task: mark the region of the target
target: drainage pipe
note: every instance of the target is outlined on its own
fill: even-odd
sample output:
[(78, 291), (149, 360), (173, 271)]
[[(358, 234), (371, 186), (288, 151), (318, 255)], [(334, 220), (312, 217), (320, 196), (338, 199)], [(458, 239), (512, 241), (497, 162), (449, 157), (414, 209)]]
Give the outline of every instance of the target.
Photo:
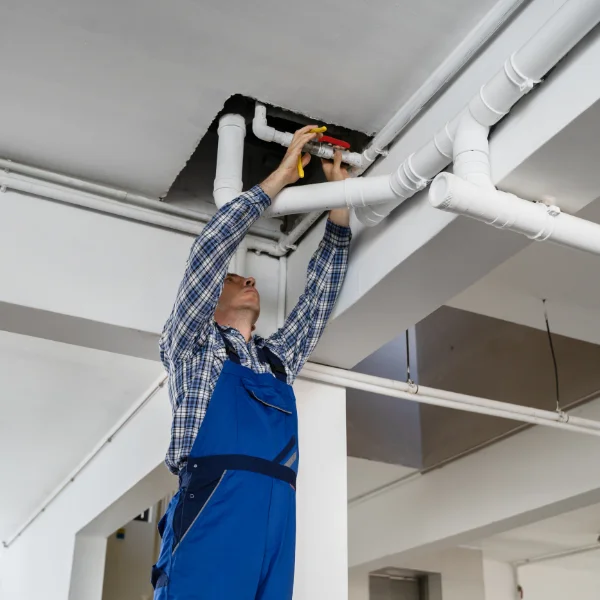
[[(204, 223), (208, 222), (214, 214), (201, 211), (183, 208), (170, 204), (159, 199), (132, 193), (116, 188), (90, 182), (66, 175), (27, 165), (10, 160), (0, 158), (0, 174), (12, 174), (18, 176), (27, 176), (27, 181), (37, 181), (44, 184), (57, 184), (65, 188), (89, 193), (95, 197), (102, 197), (117, 200), (122, 204), (137, 206), (161, 213), (174, 216), (193, 221)], [(285, 237), (280, 235), (274, 230), (270, 230), (257, 224), (254, 232), (272, 240)], [(98, 212), (105, 212), (111, 215), (110, 210), (98, 208)], [(143, 223), (144, 219), (133, 219)]]
[(600, 422), (584, 419), (559, 412), (554, 412), (456, 393), (363, 374), (332, 367), (308, 363), (299, 376), (304, 378), (399, 398), (416, 402), (451, 408), (525, 422), (600, 436)]
[(377, 159), (378, 155), (384, 154), (386, 149), (422, 110), (474, 56), (484, 45), (525, 2), (525, 0), (500, 0), (494, 6), (433, 73), (417, 91), (398, 111), (373, 139), (362, 155), (363, 161), (358, 173), (361, 173)]
[(218, 130), (219, 143), (218, 144), (216, 174), (214, 182), (213, 196), (218, 209), (241, 194), (243, 186), (242, 176), (245, 132), (246, 134), (245, 120), (241, 115), (233, 114), (226, 114), (220, 118)]
[(453, 145), (459, 122), (468, 111), (480, 125), (489, 127), (502, 119), (516, 102), (540, 82), (542, 77), (600, 21), (600, 2), (596, 0), (568, 0), (521, 49), (507, 58), (501, 70), (482, 87), (466, 108), (436, 133), (432, 140), (415, 153), (409, 156), (392, 175), (391, 186), (399, 197), (392, 202), (356, 209), (356, 216), (364, 225), (373, 226), (380, 222), (401, 203), (426, 187), (431, 179), (451, 163), (453, 156)]
[(432, 183), (429, 195), (430, 203), (436, 208), (449, 212), (470, 217), (501, 229), (505, 229), (522, 234), (535, 241), (548, 241), (595, 254), (600, 255), (600, 224), (562, 213), (559, 207), (528, 201), (511, 194), (491, 188), (484, 188), (449, 173), (441, 173)]
[(379, 176), (367, 178), (349, 178), (339, 181), (286, 188), (273, 199), (271, 205), (265, 212), (265, 216), (275, 217), (290, 214), (320, 210), (330, 210), (336, 208), (347, 208), (364, 207), (371, 204), (389, 202), (395, 199), (396, 195), (390, 184), (390, 176)]
[(280, 329), (284, 325), (286, 314), (286, 299), (287, 277), (287, 256), (282, 256), (279, 260), (278, 296), (277, 309), (277, 329)]
[(55, 184), (71, 189), (89, 193), (95, 196), (101, 196), (119, 201), (127, 204), (131, 204), (163, 213), (203, 222), (207, 222), (213, 216), (205, 212), (185, 209), (168, 204), (159, 199), (131, 193), (126, 191), (72, 177), (5, 159), (0, 158), (0, 174), (5, 175), (11, 174), (27, 176), (28, 181), (38, 180), (46, 183)]
[[(253, 132), (256, 137), (264, 141), (276, 143), (288, 148), (293, 138), (293, 134), (288, 132), (281, 132), (268, 125), (266, 115), (266, 108), (263, 104), (256, 102), (255, 115), (253, 121)], [(334, 158), (334, 150), (330, 145), (317, 142), (310, 142), (304, 146), (304, 151), (321, 158), (330, 159)], [(362, 154), (346, 151), (342, 151), (342, 162), (350, 165), (354, 167), (360, 167), (362, 164)]]

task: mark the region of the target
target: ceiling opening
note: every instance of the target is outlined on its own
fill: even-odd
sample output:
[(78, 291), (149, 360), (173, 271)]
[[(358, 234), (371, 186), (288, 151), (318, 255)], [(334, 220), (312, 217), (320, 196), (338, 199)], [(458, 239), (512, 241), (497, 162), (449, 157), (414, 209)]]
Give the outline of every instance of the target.
[[(228, 113), (242, 114), (246, 121), (246, 134), (244, 152), (243, 179), (244, 189), (248, 189), (266, 178), (279, 164), (284, 155), (286, 149), (279, 145), (258, 139), (252, 132), (252, 120), (254, 115), (255, 99), (235, 94), (227, 100), (222, 109), (215, 117), (205, 135), (172, 186), (164, 201), (182, 206), (200, 208), (204, 204), (214, 206), (212, 197), (213, 183), (215, 175), (218, 140), (218, 123), (221, 116)], [(292, 132), (315, 121), (306, 116), (266, 104), (269, 124), (279, 130)], [(361, 152), (371, 139), (366, 134), (326, 123), (329, 135), (349, 142), (353, 151)], [(325, 181), (318, 159), (314, 158), (305, 171), (305, 177), (295, 185), (306, 185)], [(281, 231), (286, 232), (292, 229), (299, 215), (289, 215), (281, 220)]]

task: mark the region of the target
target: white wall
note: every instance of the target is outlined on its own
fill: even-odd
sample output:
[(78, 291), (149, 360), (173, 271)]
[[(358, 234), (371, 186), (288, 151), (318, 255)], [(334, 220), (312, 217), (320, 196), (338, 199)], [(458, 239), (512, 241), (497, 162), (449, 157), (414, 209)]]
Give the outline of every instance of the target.
[(150, 522), (132, 521), (124, 525), (125, 533), (123, 539), (118, 539), (116, 533), (108, 537), (106, 551), (106, 564), (102, 594), (102, 600), (140, 600), (144, 594), (151, 599), (153, 593), (149, 575), (149, 566), (155, 562), (155, 548), (157, 532), (156, 527), (156, 518)]
[[(160, 465), (168, 444), (170, 421), (170, 408), (164, 388), (142, 409), (80, 475), (10, 548), (0, 554), (0, 589), (4, 598), (12, 600), (68, 600), (76, 535), (85, 526), (87, 535), (105, 536), (168, 493), (173, 480)], [(302, 463), (298, 484), (298, 522), (296, 600), (307, 600), (317, 597), (326, 597), (331, 600), (347, 600), (347, 492), (345, 389), (300, 380), (296, 386), (299, 411)], [(153, 485), (148, 484), (149, 478), (158, 473)], [(77, 572), (78, 578), (85, 581), (85, 573)], [(122, 498), (128, 491), (126, 506)], [(93, 596), (79, 595), (82, 600)]]
[(600, 572), (589, 570), (579, 570), (562, 568), (559, 564), (553, 563), (526, 566), (519, 569), (519, 580), (524, 592), (524, 599), (529, 600), (565, 600), (571, 598), (578, 600), (598, 600), (600, 596)]
[(514, 575), (514, 571), (510, 564), (486, 558), (484, 558), (483, 562), (485, 589), (485, 600), (515, 600), (517, 585)]
[(441, 574), (442, 596), (443, 600), (483, 600), (485, 596), (484, 588), (483, 559), (481, 551), (459, 548), (454, 548), (440, 552), (427, 554), (413, 559), (403, 560), (401, 564), (395, 564), (389, 565), (403, 568)]
[(369, 574), (365, 571), (359, 568), (359, 569), (349, 569), (348, 586), (348, 600), (369, 600)]
[[(397, 561), (391, 556), (385, 567), (403, 569), (426, 573), (436, 573), (441, 575), (441, 594), (443, 600), (484, 600), (485, 596), (483, 558), (481, 551), (459, 548), (453, 548), (442, 552), (428, 553), (413, 557), (404, 557)], [(369, 570), (364, 567), (356, 567), (349, 570), (349, 600), (369, 600)]]
[(69, 600), (102, 600), (102, 584), (104, 577), (107, 543), (106, 537), (78, 535), (75, 541), (71, 582), (69, 593)]
[[(43, 310), (145, 332), (160, 333), (174, 301), (194, 237), (59, 204), (35, 197), (8, 191), (2, 195), (2, 218), (0, 224), (0, 301)], [(275, 331), (278, 278), (278, 260), (265, 255), (248, 257), (248, 274), (256, 277), (262, 298), (263, 310), (257, 329), (262, 333)]]

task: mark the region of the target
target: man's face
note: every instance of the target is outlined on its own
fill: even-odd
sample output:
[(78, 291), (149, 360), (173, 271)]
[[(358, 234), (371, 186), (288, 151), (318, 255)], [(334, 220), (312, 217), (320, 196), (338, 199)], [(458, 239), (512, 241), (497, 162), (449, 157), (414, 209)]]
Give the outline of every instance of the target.
[(255, 321), (257, 320), (260, 312), (260, 297), (258, 292), (255, 287), (255, 279), (251, 277), (245, 278), (229, 272), (225, 278), (222, 292), (218, 304), (218, 310), (223, 312), (247, 310), (255, 313)]

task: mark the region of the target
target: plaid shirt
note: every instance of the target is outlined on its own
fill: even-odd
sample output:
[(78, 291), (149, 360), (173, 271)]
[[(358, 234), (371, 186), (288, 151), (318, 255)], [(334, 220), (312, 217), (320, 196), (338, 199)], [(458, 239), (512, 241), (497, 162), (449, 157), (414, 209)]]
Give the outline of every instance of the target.
[(287, 381), (291, 385), (319, 340), (336, 301), (345, 275), (351, 234), (350, 229), (327, 222), (325, 234), (318, 249), (310, 261), (305, 291), (281, 328), (266, 340), (254, 335), (248, 343), (236, 329), (218, 326), (214, 320), (214, 312), (220, 296), (229, 263), (239, 244), (251, 226), (270, 204), (270, 198), (257, 186), (223, 206), (214, 216), (194, 242), (172, 312), (167, 321), (160, 342), (161, 359), (169, 375), (169, 391), (173, 414), (171, 440), (166, 459), (167, 466), (175, 475), (184, 466), (206, 413), (209, 401), (227, 356), (222, 335), (226, 337), (240, 357), (241, 364), (258, 373), (271, 372), (269, 366), (258, 359), (257, 348), (266, 346), (282, 360), (287, 372)]

